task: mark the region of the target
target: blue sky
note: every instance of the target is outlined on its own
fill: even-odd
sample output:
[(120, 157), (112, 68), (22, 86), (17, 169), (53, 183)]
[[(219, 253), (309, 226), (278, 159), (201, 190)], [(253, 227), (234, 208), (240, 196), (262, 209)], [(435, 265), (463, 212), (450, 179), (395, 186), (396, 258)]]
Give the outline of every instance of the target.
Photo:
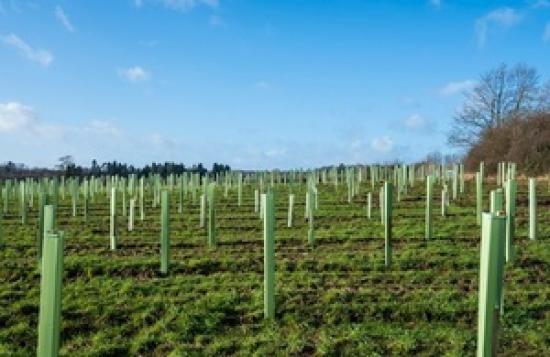
[(340, 163), (376, 162), (397, 159), (412, 162), (432, 151), (453, 152), (446, 144), (446, 134), (454, 112), (462, 101), (461, 92), (475, 84), (479, 74), (503, 62), (510, 64), (525, 62), (537, 68), (543, 80), (550, 79), (550, 1), (357, 1), (143, 0), (48, 1), (0, 0), (0, 161), (12, 160), (33, 165), (52, 166), (61, 155), (72, 154), (78, 163), (87, 164), (93, 159), (124, 161), (139, 165), (153, 161), (177, 161), (185, 164), (223, 162), (242, 169), (308, 167)]

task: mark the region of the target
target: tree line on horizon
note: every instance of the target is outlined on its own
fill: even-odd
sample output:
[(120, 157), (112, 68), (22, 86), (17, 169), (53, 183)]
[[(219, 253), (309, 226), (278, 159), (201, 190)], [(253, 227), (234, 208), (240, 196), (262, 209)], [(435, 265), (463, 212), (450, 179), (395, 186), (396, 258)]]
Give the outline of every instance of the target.
[(100, 164), (94, 159), (89, 167), (75, 164), (74, 159), (69, 155), (59, 157), (59, 164), (52, 168), (27, 167), (26, 165), (9, 161), (0, 165), (0, 177), (4, 178), (17, 177), (32, 177), (53, 176), (62, 175), (68, 177), (97, 176), (108, 175), (116, 175), (124, 177), (134, 174), (138, 176), (146, 176), (150, 174), (158, 174), (164, 177), (173, 174), (178, 175), (187, 172), (197, 173), (202, 176), (208, 173), (217, 174), (232, 170), (230, 166), (222, 163), (214, 163), (209, 171), (201, 162), (188, 167), (184, 163), (167, 162), (161, 163), (153, 162), (142, 167), (137, 167), (133, 165), (116, 161), (106, 162)]

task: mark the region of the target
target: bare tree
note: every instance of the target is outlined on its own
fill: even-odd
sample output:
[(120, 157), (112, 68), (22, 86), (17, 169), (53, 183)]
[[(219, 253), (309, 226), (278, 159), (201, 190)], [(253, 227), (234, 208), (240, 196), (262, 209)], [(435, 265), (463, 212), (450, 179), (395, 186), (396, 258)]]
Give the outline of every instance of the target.
[(468, 147), (476, 143), (484, 130), (501, 126), (507, 119), (531, 112), (536, 108), (539, 92), (538, 84), (539, 77), (535, 69), (524, 64), (518, 64), (509, 69), (504, 63), (495, 68), (482, 75), (478, 84), (469, 92), (465, 92), (465, 101), (462, 108), (455, 114), (453, 125), (448, 140), (451, 145)]
[(461, 156), (455, 153), (451, 153), (453, 154), (446, 154), (443, 156), (443, 160), (444, 164), (448, 165), (460, 163), (461, 159)]
[(443, 156), (441, 152), (439, 151), (434, 151), (427, 154), (425, 159), (424, 160), (425, 163), (432, 164), (436, 164), (438, 165), (443, 163)]
[(66, 155), (61, 157), (57, 160), (61, 163), (58, 166), (57, 164), (57, 168), (61, 170), (67, 170), (68, 167), (72, 165), (74, 165), (74, 160), (72, 156), (70, 155)]
[(545, 113), (550, 113), (550, 80), (548, 80), (545, 85), (541, 88), (539, 97), (538, 110)]

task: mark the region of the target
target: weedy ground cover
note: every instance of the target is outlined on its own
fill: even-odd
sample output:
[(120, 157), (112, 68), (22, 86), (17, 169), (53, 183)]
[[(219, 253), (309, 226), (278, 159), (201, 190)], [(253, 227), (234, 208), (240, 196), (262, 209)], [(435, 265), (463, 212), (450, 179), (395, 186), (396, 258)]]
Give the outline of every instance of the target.
[[(464, 194), (450, 204), (446, 218), (440, 215), (441, 188), (437, 184), (434, 190), (433, 239), (424, 239), (425, 185), (419, 181), (393, 206), (393, 256), (391, 268), (384, 267), (384, 231), (379, 217), (378, 186), (373, 192), (372, 220), (366, 218), (366, 198), (372, 186), (364, 182), (350, 205), (346, 186), (318, 185), (319, 208), (315, 212), (315, 248), (307, 246), (308, 224), (304, 218), (306, 185), (293, 186), (292, 191), (296, 196), (294, 226), (287, 228), (287, 215), (289, 186), (275, 185), (276, 226), (275, 230), (276, 308), (274, 321), (263, 320), (263, 224), (254, 208), (254, 185), (243, 185), (242, 206), (237, 206), (237, 188), (231, 189), (226, 198), (221, 187), (217, 195), (217, 247), (208, 248), (206, 228), (199, 228), (199, 199), (193, 205), (190, 195), (186, 197), (182, 214), (177, 210), (179, 194), (175, 189), (170, 198), (170, 267), (167, 275), (160, 274), (160, 206), (151, 208), (152, 193), (147, 191), (145, 221), (136, 218), (133, 232), (127, 232), (125, 217), (119, 212), (119, 237), (116, 251), (109, 248), (109, 198), (98, 194), (96, 202), (90, 204), (87, 224), (79, 205), (77, 217), (73, 217), (70, 197), (60, 201), (57, 216), (58, 228), (65, 232), (64, 268), (61, 337), (61, 356), (172, 355), (353, 355), (474, 355), (476, 350), (477, 306), (480, 228), (476, 223), (474, 182), (468, 180)], [(510, 356), (527, 355), (550, 355), (550, 196), (545, 185), (537, 186), (539, 240), (528, 241), (527, 181), (519, 181), (518, 188), (516, 259), (505, 271), (505, 311), (499, 333), (499, 353)], [(34, 355), (36, 351), (40, 276), (35, 239), (37, 214), (36, 207), (28, 211), (28, 223), (23, 226), (14, 200), (1, 222), (4, 235), (0, 252), (0, 355)], [(484, 207), (488, 209), (488, 193), (496, 184), (485, 182)]]

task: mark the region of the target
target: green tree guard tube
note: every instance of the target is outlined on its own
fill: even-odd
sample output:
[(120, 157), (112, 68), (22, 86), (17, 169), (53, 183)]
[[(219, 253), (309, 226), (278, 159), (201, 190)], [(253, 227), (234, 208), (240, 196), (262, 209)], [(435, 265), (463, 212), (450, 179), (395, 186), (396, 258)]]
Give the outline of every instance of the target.
[(370, 192), (368, 192), (367, 197), (367, 217), (370, 221), (371, 218), (372, 208), (372, 193)]
[(482, 211), (482, 194), (483, 176), (481, 172), (477, 172), (476, 175), (476, 221), (478, 225), (481, 225)]
[[(39, 193), (38, 217), (38, 227), (36, 236), (37, 250), (37, 255), (39, 262), (42, 257), (42, 252), (43, 242), (45, 230), (44, 228), (45, 224), (45, 207), (47, 203), (47, 196), (45, 192), (41, 191)], [(54, 227), (51, 225), (50, 230)], [(53, 215), (52, 218), (53, 220)]]
[(238, 206), (240, 207), (242, 204), (242, 173), (239, 173), (238, 178)]
[(293, 225), (293, 214), (295, 195), (293, 194), (289, 194), (289, 201), (288, 214), (287, 225), (290, 229)]
[(128, 231), (131, 232), (134, 230), (135, 210), (135, 199), (131, 199), (130, 202), (129, 208), (128, 227)]
[(432, 205), (433, 189), (432, 176), (428, 176), (426, 180), (426, 201), (425, 224), (425, 239), (429, 239), (433, 238), (433, 233), (432, 210)]
[(41, 272), (40, 301), (38, 331), (38, 338), (37, 357), (54, 357), (58, 356), (60, 341), (61, 304), (63, 269), (63, 250), (64, 238), (62, 233), (56, 234), (50, 232), (45, 234), (44, 241), (44, 247)]
[(503, 216), (497, 216), (491, 213), (483, 213), (482, 218), (482, 229), (480, 263), (480, 268), (478, 320), (478, 336), (477, 357), (488, 357), (496, 355), (497, 345), (497, 335), (499, 319), (499, 312), (498, 277), (501, 276), (502, 265), (498, 265), (499, 259), (499, 247), (505, 239), (505, 222), (506, 218)]
[(308, 213), (308, 222), (309, 226), (308, 231), (308, 244), (313, 247), (315, 244), (314, 220), (314, 203), (313, 205), (314, 195), (313, 184), (310, 184), (308, 188), (308, 194), (306, 198), (307, 199)]
[(275, 266), (274, 239), (275, 221), (274, 198), (273, 192), (270, 191), (266, 194), (262, 195), (262, 199), (264, 207), (264, 217), (263, 221), (264, 227), (264, 319), (273, 319), (275, 316)]
[(144, 177), (141, 177), (140, 180), (140, 189), (139, 193), (140, 207), (140, 217), (141, 221), (144, 221), (145, 216), (144, 209)]
[(529, 240), (537, 240), (537, 209), (536, 186), (536, 178), (529, 178)]
[(385, 220), (384, 219), (384, 186), (380, 187), (379, 198), (379, 204), (380, 212), (381, 224), (384, 224)]
[(84, 201), (83, 206), (84, 222), (86, 223), (88, 222), (89, 206), (89, 196), (90, 190), (89, 183), (87, 180), (84, 184)]
[(260, 194), (258, 189), (255, 189), (254, 192), (254, 211), (255, 213), (259, 213), (260, 211), (260, 206), (259, 208), (260, 202), (259, 203), (260, 198)]
[(506, 253), (506, 262), (512, 262), (514, 257), (514, 251), (513, 242), (515, 235), (515, 226), (516, 204), (516, 200), (517, 184), (515, 179), (511, 178), (507, 180), (506, 187)]
[(122, 217), (127, 217), (127, 204), (126, 195), (127, 195), (126, 191), (127, 191), (125, 183), (124, 182), (126, 181), (123, 181), (122, 190)]
[(200, 228), (204, 228), (205, 227), (206, 215), (206, 195), (202, 194), (200, 197), (200, 217), (199, 224)]
[(308, 183), (307, 188), (307, 190), (305, 194), (305, 198), (304, 213), (304, 217), (306, 221), (309, 219), (310, 198), (309, 185)]
[(9, 196), (8, 183), (9, 181), (6, 182), (6, 187), (2, 189), (3, 195), (3, 211), (4, 213), (8, 213), (9, 207)]
[(484, 162), (482, 162), (484, 161), (480, 162), (479, 167), (479, 171), (482, 181), (484, 177)]
[(465, 185), (464, 174), (464, 164), (460, 164), (459, 166), (460, 176), (460, 186), (459, 191), (462, 195), (464, 192)]
[[(491, 191), (490, 204), (490, 212), (494, 215), (498, 216), (503, 215), (504, 201), (503, 203), (504, 197), (503, 190), (501, 188)], [(502, 282), (503, 280), (503, 270), (499, 269), (497, 272), (497, 294), (498, 300), (496, 302), (500, 309), (500, 313), (503, 314), (504, 309), (503, 306), (504, 298)], [(499, 241), (498, 248), (498, 256), (497, 263), (500, 267), (504, 265), (505, 257), (505, 234), (502, 241)]]
[(179, 190), (178, 212), (179, 214), (183, 213), (184, 192), (184, 188), (183, 177), (180, 177), (179, 182)]
[(161, 247), (160, 251), (161, 255), (160, 269), (162, 274), (167, 274), (169, 266), (170, 247), (169, 226), (169, 195), (167, 190), (163, 190), (161, 195), (161, 243)]
[(446, 187), (442, 190), (441, 195), (441, 216), (444, 217), (446, 216), (446, 205), (447, 195), (447, 191)]
[(21, 180), (20, 186), (21, 200), (20, 205), (21, 217), (21, 221), (24, 226), (27, 222), (27, 206), (26, 197), (25, 182)]
[(43, 239), (44, 241), (45, 234), (50, 233), (54, 231), (56, 227), (56, 213), (57, 207), (53, 205), (45, 205), (44, 207), (43, 218), (43, 230), (41, 234), (42, 234), (42, 248), (43, 246)]
[(490, 205), (490, 212), (494, 214), (498, 214), (499, 212), (503, 211), (504, 206), (503, 203), (503, 193), (502, 189), (491, 190)]
[(75, 217), (76, 217), (77, 211), (77, 194), (78, 196), (77, 189), (77, 183), (76, 179), (73, 179), (71, 182), (71, 194), (72, 212), (72, 216)]
[(392, 257), (392, 218), (393, 188), (391, 182), (384, 182), (384, 209), (383, 207), (384, 214), (384, 225), (385, 247), (385, 266), (388, 267), (391, 265)]
[(208, 243), (209, 247), (215, 247), (217, 243), (216, 230), (216, 222), (215, 207), (216, 203), (215, 194), (215, 183), (210, 183), (208, 189)]
[(117, 247), (117, 228), (116, 205), (116, 187), (112, 187), (111, 189), (110, 212), (110, 246), (111, 250), (115, 250)]

